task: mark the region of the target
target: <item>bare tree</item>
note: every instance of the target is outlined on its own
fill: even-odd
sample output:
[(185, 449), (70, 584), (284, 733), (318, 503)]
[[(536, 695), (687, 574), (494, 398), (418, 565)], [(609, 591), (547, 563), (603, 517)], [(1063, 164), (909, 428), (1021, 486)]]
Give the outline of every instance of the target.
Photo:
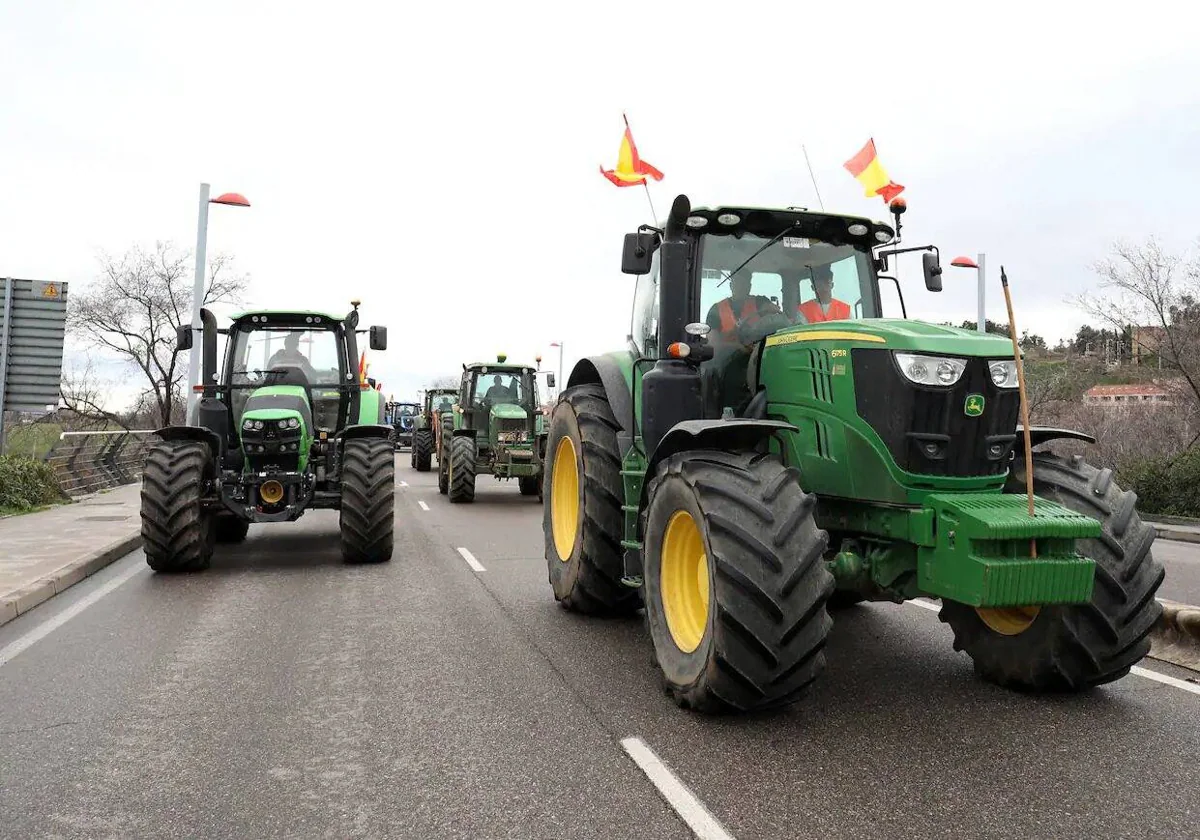
[(443, 375), (435, 378), (429, 385), (430, 388), (457, 388), (461, 380), (459, 376), (452, 375)]
[(1157, 356), (1165, 367), (1175, 371), (1182, 381), (1180, 397), (1192, 407), (1200, 405), (1200, 258), (1169, 253), (1152, 237), (1140, 244), (1116, 242), (1109, 257), (1095, 264), (1094, 269), (1101, 278), (1099, 286), (1106, 294), (1100, 296), (1085, 294), (1077, 298), (1077, 305), (1121, 334), (1130, 326), (1144, 328), (1131, 330), (1131, 339), (1143, 353)]
[(105, 408), (105, 395), (111, 388), (111, 383), (101, 382), (89, 359), (81, 370), (70, 368), (65, 369), (60, 383), (60, 397), (66, 413), (71, 419), (69, 431), (86, 431), (107, 429), (114, 425), (126, 429), (130, 428), (127, 416)]
[[(101, 276), (73, 299), (68, 315), (68, 330), (93, 346), (110, 351), (140, 371), (145, 385), (141, 401), (153, 409), (158, 424), (167, 425), (178, 419), (183, 403), (183, 384), (187, 371), (187, 357), (175, 353), (176, 327), (191, 322), (192, 279), (193, 265), (191, 252), (169, 243), (157, 242), (153, 253), (136, 246), (119, 258), (101, 255)], [(208, 261), (208, 283), (204, 298), (205, 304), (236, 301), (248, 282), (245, 276), (232, 274), (230, 257), (219, 254)]]

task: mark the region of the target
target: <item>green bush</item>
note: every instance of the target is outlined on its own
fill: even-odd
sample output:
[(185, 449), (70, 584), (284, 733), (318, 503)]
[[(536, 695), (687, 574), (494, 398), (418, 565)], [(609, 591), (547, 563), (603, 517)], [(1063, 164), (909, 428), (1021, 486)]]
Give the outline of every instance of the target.
[(0, 510), (26, 511), (41, 505), (51, 504), (61, 500), (62, 496), (52, 469), (43, 462), (16, 456), (0, 456)]
[(1178, 456), (1147, 459), (1129, 465), (1120, 472), (1123, 485), (1137, 493), (1139, 511), (1150, 514), (1192, 517), (1200, 516), (1200, 450), (1193, 449)]

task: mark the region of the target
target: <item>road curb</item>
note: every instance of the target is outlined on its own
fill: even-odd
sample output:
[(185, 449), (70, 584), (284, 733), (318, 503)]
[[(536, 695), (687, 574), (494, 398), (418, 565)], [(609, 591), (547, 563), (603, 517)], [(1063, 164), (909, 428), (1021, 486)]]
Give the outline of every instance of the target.
[(1163, 607), (1163, 613), (1151, 633), (1151, 657), (1185, 668), (1200, 671), (1200, 607), (1169, 601), (1160, 601)]
[(1153, 523), (1158, 538), (1169, 540), (1193, 543), (1200, 543), (1200, 533), (1176, 529), (1167, 524)]
[(0, 625), (7, 623), (74, 585), (129, 553), (141, 547), (143, 541), (139, 531), (110, 543), (104, 548), (66, 564), (54, 572), (7, 595), (0, 599)]

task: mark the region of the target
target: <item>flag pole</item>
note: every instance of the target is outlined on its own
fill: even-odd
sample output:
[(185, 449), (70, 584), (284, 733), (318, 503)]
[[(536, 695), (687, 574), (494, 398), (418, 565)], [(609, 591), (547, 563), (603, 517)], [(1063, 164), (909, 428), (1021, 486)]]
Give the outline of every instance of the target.
[[(658, 221), (646, 178), (643, 174), (641, 182), (644, 188), (651, 212), (650, 224), (657, 225)], [(627, 132), (631, 132), (631, 128), (626, 113), (623, 111), (622, 116)]]
[[(1003, 266), (1001, 266), (1001, 282), (1004, 293), (1009, 321), (1010, 333), (1017, 370), (1020, 406), (1022, 416), (1028, 509), (1029, 515), (1034, 517), (1034, 493), (1031, 436), (1022, 356), (1020, 352), (1013, 310), (1007, 277)], [(1036, 539), (1030, 539), (1031, 557), (1037, 558)]]
[(806, 146), (802, 143), (802, 150), (804, 154), (807, 166), (820, 207), (824, 212), (824, 206), (810, 161), (807, 153)]

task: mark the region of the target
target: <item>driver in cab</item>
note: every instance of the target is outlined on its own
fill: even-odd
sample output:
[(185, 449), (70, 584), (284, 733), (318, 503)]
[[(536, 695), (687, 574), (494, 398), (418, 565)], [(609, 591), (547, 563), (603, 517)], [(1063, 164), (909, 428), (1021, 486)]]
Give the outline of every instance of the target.
[(740, 327), (751, 325), (766, 315), (782, 312), (771, 299), (761, 295), (751, 295), (751, 278), (748, 273), (739, 273), (730, 278), (731, 296), (713, 304), (707, 315), (706, 322), (711, 329), (711, 334), (716, 343), (735, 344), (740, 342), (738, 332)]
[(811, 283), (816, 297), (797, 306), (797, 313), (804, 318), (807, 323), (813, 323), (849, 319), (852, 313), (848, 304), (833, 297), (833, 273), (830, 265), (819, 265), (811, 267)]

